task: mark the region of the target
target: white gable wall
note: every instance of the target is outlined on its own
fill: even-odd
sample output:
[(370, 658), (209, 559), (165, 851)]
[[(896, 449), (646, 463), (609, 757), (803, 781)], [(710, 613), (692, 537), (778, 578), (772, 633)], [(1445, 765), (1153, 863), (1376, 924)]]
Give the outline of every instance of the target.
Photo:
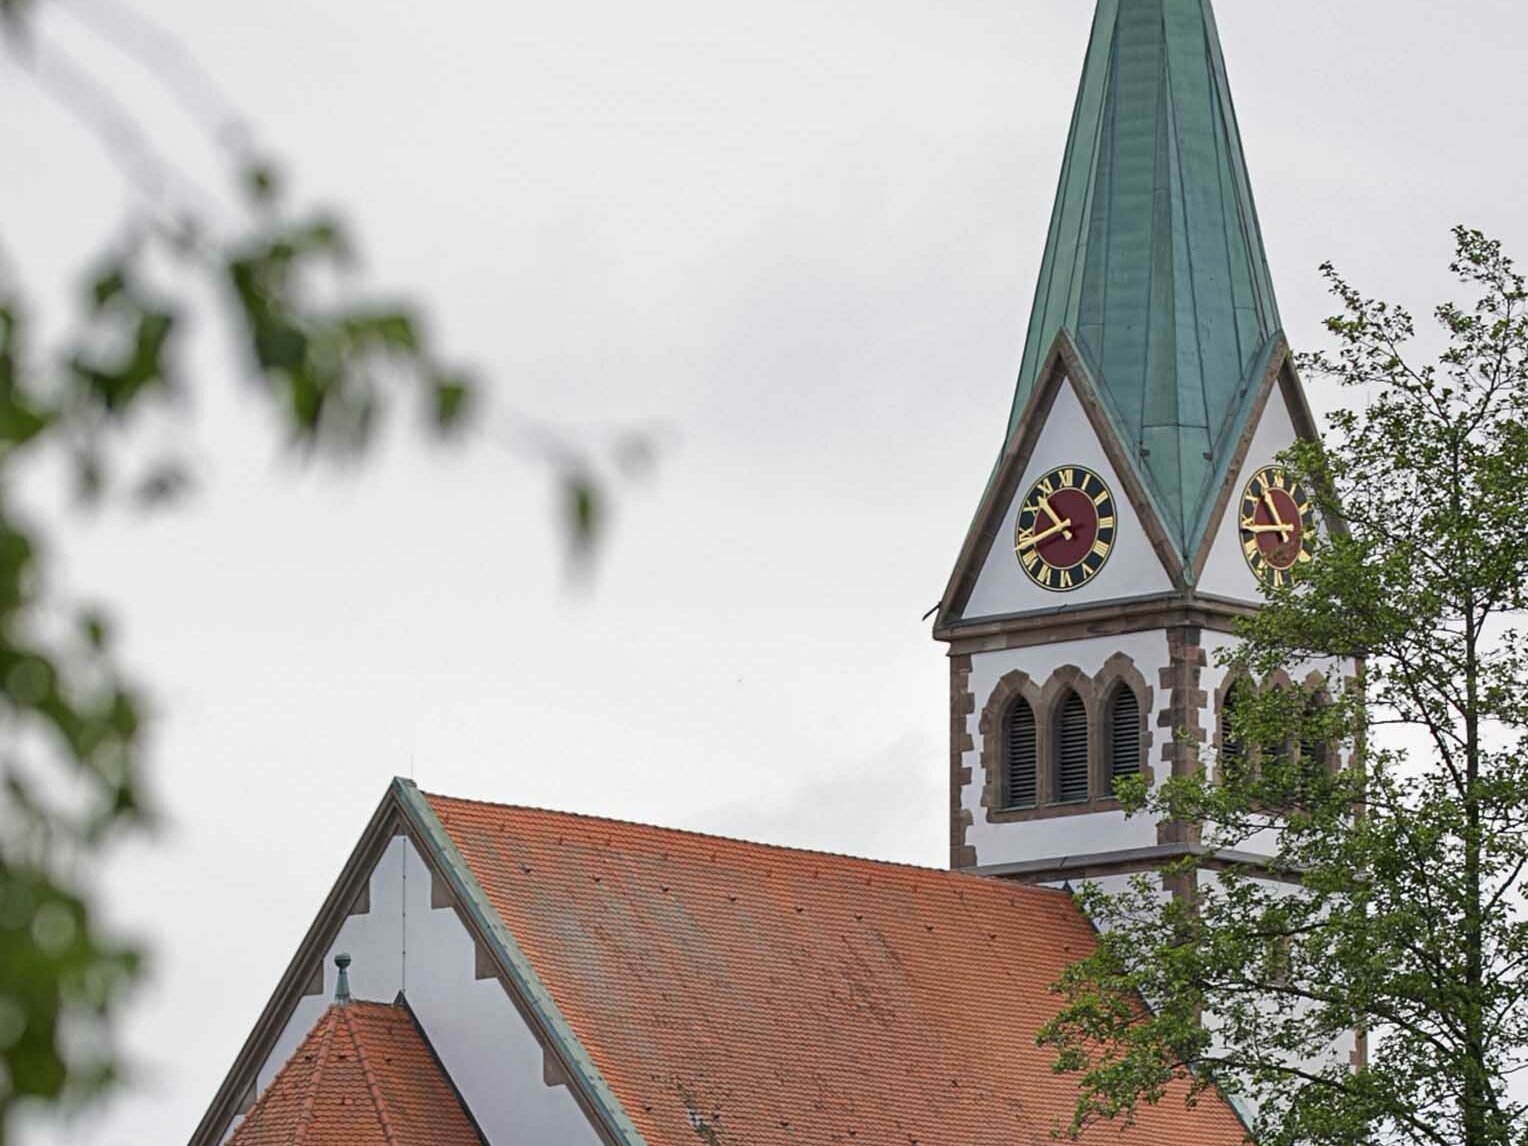
[(475, 942), (452, 908), (431, 908), (431, 873), (406, 837), (394, 837), (370, 878), (370, 911), (347, 919), (325, 957), (325, 994), (302, 999), (257, 1077), (262, 1093), (332, 1001), (337, 977), (332, 956), (347, 951), (354, 959), (349, 973), (354, 998), (391, 1004), (402, 990), (442, 1062), (491, 1146), (598, 1146), (600, 1140), (566, 1087), (548, 1087), (543, 1080), (543, 1050), (496, 978), (477, 980)]
[[(1172, 585), (1117, 474), (1091, 424), (1072, 383), (1067, 379), (1059, 388), (1055, 402), (994, 541), (985, 559), (962, 617), (967, 620), (1171, 592)], [(1091, 582), (1071, 592), (1053, 593), (1038, 587), (1025, 575), (1012, 550), (1018, 515), (1023, 499), (1037, 480), (1058, 466), (1070, 464), (1085, 466), (1103, 478), (1116, 497), (1118, 526), (1114, 550), (1105, 566)]]
[(1240, 520), (1241, 494), (1252, 474), (1271, 463), (1298, 439), (1282, 387), (1275, 386), (1256, 431), (1242, 469), (1236, 476), (1232, 497), (1216, 530), (1215, 538), (1198, 586), (1200, 591), (1209, 595), (1260, 603), (1263, 599), (1258, 580), (1249, 567), (1243, 555), (1239, 524)]

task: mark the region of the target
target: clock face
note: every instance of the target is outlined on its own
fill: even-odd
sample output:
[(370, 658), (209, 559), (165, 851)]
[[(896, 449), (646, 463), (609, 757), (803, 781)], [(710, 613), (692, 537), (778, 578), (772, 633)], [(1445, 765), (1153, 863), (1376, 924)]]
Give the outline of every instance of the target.
[(1250, 479), (1242, 498), (1239, 517), (1240, 535), (1244, 556), (1255, 575), (1274, 587), (1285, 587), (1293, 583), (1295, 567), (1310, 560), (1309, 545), (1316, 535), (1317, 526), (1315, 509), (1307, 493), (1287, 470), (1277, 465), (1262, 468)]
[(1055, 592), (1072, 591), (1088, 583), (1101, 571), (1113, 548), (1117, 527), (1115, 498), (1105, 482), (1091, 470), (1080, 466), (1062, 466), (1041, 477), (1025, 498), (1018, 514), (1014, 550), (1027, 576), (1040, 587)]

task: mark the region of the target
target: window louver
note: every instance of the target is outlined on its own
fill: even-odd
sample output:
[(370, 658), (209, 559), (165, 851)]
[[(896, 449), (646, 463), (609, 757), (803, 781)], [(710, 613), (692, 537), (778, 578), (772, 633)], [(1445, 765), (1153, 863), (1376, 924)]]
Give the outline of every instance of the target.
[(1310, 698), (1306, 707), (1305, 720), (1300, 743), (1300, 781), (1302, 789), (1313, 789), (1330, 769), (1330, 749), (1321, 734), (1320, 723), (1323, 718), (1328, 701), (1319, 694)]
[(1131, 688), (1122, 685), (1115, 694), (1111, 708), (1111, 782), (1119, 778), (1139, 774), (1141, 762), (1140, 708), (1138, 698)]
[(1033, 807), (1037, 801), (1037, 768), (1036, 723), (1034, 713), (1029, 703), (1021, 698), (1015, 701), (1008, 711), (1005, 722), (1008, 805), (1012, 807)]
[(1231, 686), (1225, 697), (1220, 718), (1221, 740), (1219, 759), (1222, 782), (1245, 782), (1248, 778), (1248, 752), (1239, 730), (1235, 727), (1238, 714), (1244, 712), (1248, 699), (1248, 691), (1251, 687), (1245, 679), (1239, 679)]
[(1085, 802), (1089, 793), (1088, 729), (1087, 712), (1083, 700), (1075, 693), (1071, 693), (1062, 704), (1059, 717), (1058, 740), (1059, 767), (1058, 772), (1058, 800), (1063, 803)]

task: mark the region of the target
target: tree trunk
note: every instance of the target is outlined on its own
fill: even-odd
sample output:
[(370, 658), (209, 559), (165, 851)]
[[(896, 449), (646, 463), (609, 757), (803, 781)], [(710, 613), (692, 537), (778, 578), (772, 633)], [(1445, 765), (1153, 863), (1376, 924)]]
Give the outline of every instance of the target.
[(1465, 838), (1464, 842), (1466, 991), (1464, 1014), (1466, 1053), (1463, 1101), (1464, 1146), (1490, 1146), (1489, 1130), (1490, 1081), (1485, 1052), (1485, 1018), (1483, 1001), (1485, 957), (1484, 899), (1482, 885), (1482, 821), (1480, 801), (1479, 674), (1477, 607), (1473, 592), (1467, 592), (1464, 603), (1466, 704), (1464, 714), (1466, 742)]

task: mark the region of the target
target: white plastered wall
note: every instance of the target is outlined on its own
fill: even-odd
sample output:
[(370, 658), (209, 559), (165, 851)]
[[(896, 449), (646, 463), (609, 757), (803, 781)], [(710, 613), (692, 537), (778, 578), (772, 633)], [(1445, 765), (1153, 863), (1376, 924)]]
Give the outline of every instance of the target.
[(1241, 494), (1250, 478), (1257, 470), (1275, 462), (1279, 454), (1293, 445), (1297, 437), (1292, 418), (1281, 387), (1275, 386), (1255, 433), (1241, 471), (1236, 475), (1232, 496), (1221, 520), (1216, 526), (1216, 534), (1198, 586), (1199, 590), (1205, 594), (1257, 603), (1262, 600), (1259, 584), (1243, 556), (1239, 525)]
[[(962, 616), (967, 620), (1170, 592), (1172, 586), (1132, 504), (1128, 500), (1118, 474), (1110, 462), (1069, 379), (1060, 386), (1052, 410), (983, 565)], [(1116, 497), (1118, 525), (1114, 550), (1101, 572), (1084, 587), (1065, 593), (1048, 592), (1028, 580), (1013, 552), (1013, 541), (1021, 502), (1037, 480), (1055, 468), (1069, 463), (1087, 467), (1102, 477)]]
[(962, 793), (962, 806), (973, 815), (965, 841), (976, 850), (977, 864), (987, 865), (1086, 855), (1156, 845), (1156, 826), (1147, 815), (1127, 819), (1122, 812), (1076, 814), (1006, 823), (989, 823), (982, 798), (988, 778), (982, 763), (981, 715), (1002, 676), (1017, 670), (1028, 674), (1041, 688), (1061, 666), (1074, 666), (1090, 677), (1096, 676), (1110, 659), (1121, 653), (1129, 657), (1152, 691), (1152, 711), (1148, 716), (1148, 729), (1152, 737), (1147, 758), (1160, 778), (1160, 747), (1167, 732), (1157, 726), (1157, 716), (1168, 700), (1159, 686), (1160, 672), (1169, 663), (1166, 633), (1158, 630), (1117, 636), (973, 654), (969, 685), (977, 710), (966, 718), (974, 749), (965, 756), (972, 778)]
[[(972, 778), (962, 791), (961, 806), (972, 815), (965, 842), (976, 849), (976, 863), (990, 865), (1105, 853), (1156, 845), (1156, 825), (1147, 815), (1128, 818), (1119, 812), (1076, 814), (1003, 823), (990, 823), (982, 799), (988, 780), (982, 761), (981, 714), (1003, 676), (1016, 670), (1026, 673), (1042, 688), (1061, 667), (1074, 667), (1092, 678), (1118, 653), (1129, 657), (1152, 691), (1152, 710), (1147, 719), (1151, 740), (1147, 759), (1159, 782), (1165, 778), (1162, 750), (1176, 731), (1159, 725), (1159, 717), (1172, 699), (1160, 686), (1160, 671), (1168, 666), (1168, 643), (1165, 631), (1153, 630), (1130, 634), (973, 654), (969, 684), (976, 710), (965, 718), (973, 747), (963, 758)], [(1207, 660), (1200, 673), (1200, 688), (1207, 700), (1198, 723), (1205, 732), (1199, 755), (1205, 764), (1213, 767), (1220, 720), (1219, 697), (1228, 676), (1221, 657), (1238, 642), (1234, 636), (1203, 629), (1201, 639)], [(1326, 673), (1339, 664), (1345, 677), (1354, 671), (1351, 663), (1326, 660), (1303, 664), (1296, 675), (1300, 684), (1312, 672)], [(1270, 855), (1277, 843), (1274, 833), (1267, 831), (1242, 842), (1242, 850)]]
[[(1349, 1032), (1342, 1035), (1323, 1052), (1313, 1059), (1301, 1059), (1291, 1055), (1285, 1056), (1285, 1060), (1311, 1072), (1328, 1069), (1333, 1065), (1350, 1067), (1354, 1064), (1358, 1043), (1357, 1032)], [(1215, 872), (1203, 871), (1198, 874), (1199, 886), (1208, 894), (1219, 877)], [(1256, 1117), (1257, 1105), (1244, 1097), (1235, 1101), (1248, 1121)], [(1262, 881), (1265, 886), (1295, 894), (1295, 890), (1287, 885)], [(1206, 1024), (1212, 1032), (1215, 1028), (1216, 1022), (1214, 1012), (1206, 1015)], [(1297, 1010), (1307, 1012), (1311, 1009), (1310, 1003), (1297, 1004)], [(1224, 1046), (1218, 1039), (1213, 1048), (1218, 1051)]]
[(353, 956), (350, 978), (353, 997), (361, 1000), (392, 1003), (401, 990), (491, 1146), (598, 1146), (599, 1138), (567, 1088), (544, 1083), (542, 1048), (497, 979), (476, 979), (476, 944), (452, 908), (431, 908), (431, 873), (406, 837), (394, 837), (370, 877), (370, 911), (347, 918), (325, 957), (325, 994), (302, 999), (257, 1076), (262, 1093), (332, 1001), (337, 975), (332, 956), (343, 951)]

